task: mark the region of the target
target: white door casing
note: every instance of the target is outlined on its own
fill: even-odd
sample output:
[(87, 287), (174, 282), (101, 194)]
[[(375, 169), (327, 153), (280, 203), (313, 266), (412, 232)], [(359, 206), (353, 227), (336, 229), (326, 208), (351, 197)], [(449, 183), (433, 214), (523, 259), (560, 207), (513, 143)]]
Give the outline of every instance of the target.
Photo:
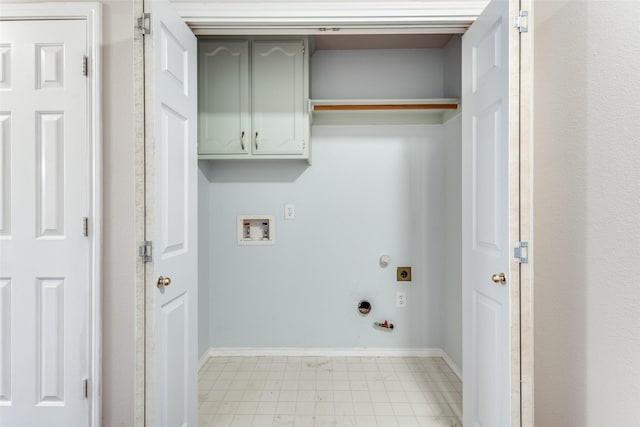
[[(92, 151), (89, 120), (89, 79), (83, 75), (82, 56), (88, 55), (87, 21), (77, 20), (4, 21), (0, 24), (0, 426), (44, 425), (89, 425), (91, 401), (85, 398), (83, 380), (91, 377), (92, 319), (92, 239), (84, 234), (83, 217), (93, 220), (91, 165)], [(89, 226), (88, 233), (98, 228)]]
[[(504, 427), (511, 425), (511, 405), (510, 386), (511, 365), (510, 340), (510, 291), (509, 180), (510, 92), (509, 33), (512, 29), (509, 20), (509, 1), (493, 0), (465, 34), (462, 43), (462, 94), (463, 114), (462, 170), (463, 246), (463, 360), (464, 382), (463, 388), (464, 416), (463, 424), (467, 426)], [(506, 284), (494, 283), (492, 275), (506, 273)]]
[[(153, 420), (146, 419), (159, 427), (197, 426), (197, 420), (197, 170), (197, 45), (195, 37), (166, 0), (154, 0), (145, 4), (145, 10), (151, 13), (151, 33), (145, 37), (145, 51), (153, 56), (148, 62), (152, 68), (147, 86), (151, 100), (149, 106), (151, 133), (148, 140), (148, 156), (152, 159), (147, 178), (148, 211), (147, 236), (154, 244), (152, 267), (147, 270), (147, 291), (153, 295), (153, 361), (147, 360), (152, 373), (151, 384), (147, 383), (147, 391), (152, 390), (152, 408)], [(169, 286), (157, 286), (159, 276), (171, 279)]]
[[(252, 8), (250, 12), (249, 9), (244, 8), (244, 5), (240, 5), (243, 9), (232, 17), (225, 17), (224, 26), (215, 20), (221, 16), (223, 16), (217, 11), (214, 13), (210, 13), (210, 11), (217, 6), (213, 3), (201, 3), (196, 6), (196, 10), (193, 15), (196, 16), (200, 23), (211, 23), (204, 25), (209, 25), (210, 30), (212, 31), (206, 30), (202, 34), (229, 34), (229, 32), (236, 34), (243, 34), (251, 32), (243, 29), (251, 27), (247, 23), (247, 16), (254, 16), (251, 14), (256, 14), (262, 16), (262, 12), (259, 4), (256, 8)], [(305, 17), (306, 7), (305, 7), (304, 11), (292, 18), (285, 13), (278, 14), (278, 12), (274, 12), (276, 16), (282, 16), (282, 20), (286, 22), (296, 26), (301, 26), (301, 21), (305, 20), (299, 17)], [(381, 33), (385, 31), (385, 29), (381, 27), (380, 28), (376, 27), (375, 19), (371, 19), (370, 17), (366, 17), (365, 20), (368, 24), (373, 26), (372, 29), (368, 29), (367, 32), (372, 32)], [(390, 17), (385, 14), (386, 19), (390, 22), (395, 22), (395, 25), (401, 27), (403, 23), (400, 18), (394, 17)], [(471, 213), (464, 218), (465, 222), (463, 226), (465, 229), (470, 230), (471, 228)], [(465, 9), (463, 14), (465, 17), (474, 16), (478, 14), (474, 11), (470, 13), (467, 9), (466, 11), (467, 5), (460, 10)], [(502, 396), (500, 397), (495, 397), (496, 400), (502, 400), (507, 403), (504, 404), (509, 406), (510, 399), (508, 395), (506, 399)], [(510, 26), (511, 22), (507, 22), (511, 19), (506, 19), (506, 16), (503, 16), (501, 25)], [(465, 211), (469, 211), (472, 205), (471, 200), (467, 200), (465, 207)], [(471, 196), (471, 190), (478, 192), (476, 188), (469, 187), (464, 189), (469, 193), (465, 195)], [(483, 409), (485, 419), (490, 418), (491, 414), (489, 414), (489, 417), (485, 416), (488, 412), (490, 412), (493, 408)], [(509, 373), (513, 371), (508, 365), (508, 360), (506, 360), (507, 364), (502, 366), (507, 366), (506, 371), (507, 372), (506, 376), (508, 377)], [(503, 67), (509, 62), (501, 62), (503, 63), (492, 64), (498, 68)], [(470, 158), (471, 154), (470, 152), (465, 153), (469, 156), (465, 164), (470, 166), (471, 162)], [(271, 34), (282, 34), (281, 28), (276, 30), (272, 30)], [(510, 245), (507, 243), (505, 246), (506, 254), (506, 258), (508, 258), (508, 253)], [(504, 265), (504, 272), (508, 274), (508, 260)], [(466, 177), (465, 179), (470, 179), (471, 173), (470, 171), (465, 171)], [(364, 9), (369, 11), (370, 7), (368, 6), (372, 3), (365, 3)], [(508, 155), (513, 155), (513, 150), (504, 154), (505, 158), (508, 158)], [(515, 338), (519, 331), (513, 330), (514, 342), (518, 338)], [(508, 39), (504, 36), (501, 40), (503, 44), (506, 44)], [(232, 30), (225, 30), (230, 25), (236, 25)], [(508, 120), (505, 120), (505, 123), (509, 121), (513, 122), (514, 118), (512, 117), (507, 117)], [(420, 16), (430, 16), (430, 13), (422, 13), (421, 11)], [(465, 399), (467, 399), (466, 395), (468, 391), (467, 392), (468, 387), (465, 383)], [(465, 347), (468, 348), (469, 346), (467, 345), (468, 341), (465, 335)], [(343, 19), (341, 13), (337, 11), (336, 15)], [(498, 410), (493, 412), (496, 418), (499, 415), (495, 415), (499, 412), (500, 408)], [(465, 253), (465, 262), (469, 262), (467, 258), (468, 253)], [(465, 283), (469, 283), (469, 275), (465, 279)], [(467, 247), (467, 249), (472, 248), (469, 240)], [(227, 10), (227, 5), (223, 5), (225, 11), (221, 11), (224, 13)], [(314, 32), (317, 30), (314, 28), (312, 28), (308, 31)], [(191, 7), (194, 5), (189, 3), (186, 7)], [(491, 274), (499, 272), (498, 270), (494, 271), (491, 271)], [(465, 329), (467, 324), (467, 318), (465, 318)], [(479, 390), (472, 391), (477, 395)], [(183, 7), (179, 3), (176, 7)], [(471, 412), (466, 410), (465, 411), (465, 414)], [(530, 334), (530, 331), (524, 331), (528, 334)], [(466, 364), (465, 360), (465, 370), (467, 370)], [(513, 200), (510, 201), (507, 199), (513, 205)], [(469, 70), (466, 70), (467, 74), (469, 74)], [(467, 377), (467, 373), (465, 371), (465, 377)], [(512, 415), (514, 415), (516, 411), (514, 410)], [(271, 6), (262, 6), (266, 8)], [(467, 405), (465, 403), (465, 409), (466, 409)], [(506, 418), (508, 420), (508, 412)], [(470, 59), (467, 64), (471, 62)], [(515, 409), (515, 402), (513, 405)], [(476, 5), (475, 7), (481, 7)], [(409, 31), (413, 31), (410, 28)], [(509, 137), (513, 137), (510, 134)], [(504, 187), (508, 187), (508, 183), (507, 185)], [(466, 309), (464, 313), (467, 313)], [(515, 397), (513, 397), (514, 401), (515, 401)], [(436, 16), (437, 14), (432, 15)], [(513, 46), (510, 47), (513, 49)], [(513, 272), (513, 268), (511, 271)], [(513, 90), (512, 95), (513, 97)], [(507, 225), (508, 227), (508, 220)], [(508, 325), (508, 318), (507, 323)], [(513, 227), (513, 221), (512, 224)], [(508, 334), (507, 337), (508, 340)]]

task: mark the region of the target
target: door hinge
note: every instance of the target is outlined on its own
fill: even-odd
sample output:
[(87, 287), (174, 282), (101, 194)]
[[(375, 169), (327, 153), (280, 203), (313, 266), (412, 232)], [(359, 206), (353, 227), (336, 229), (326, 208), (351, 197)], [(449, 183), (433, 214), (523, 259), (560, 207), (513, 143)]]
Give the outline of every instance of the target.
[(89, 395), (89, 385), (88, 380), (86, 377), (84, 380), (83, 378), (83, 382), (82, 386), (83, 390), (82, 389), (84, 399), (88, 399)]
[(141, 33), (142, 35), (146, 35), (151, 34), (151, 14), (149, 13), (142, 13), (140, 17), (137, 20), (137, 28)]
[(302, 55), (305, 55), (306, 49), (306, 47), (304, 43), (302, 45)]
[(88, 237), (89, 233), (89, 221), (88, 217), (83, 217), (82, 226), (82, 230), (83, 236)]
[(139, 248), (139, 257), (141, 257), (143, 261), (143, 263), (148, 263), (152, 261), (152, 242), (150, 241), (143, 241)]
[(85, 55), (83, 55), (82, 60), (82, 72), (83, 76), (88, 76), (88, 57)]
[(518, 260), (521, 264), (525, 264), (528, 263), (528, 242), (524, 242), (520, 241), (516, 245), (514, 249), (514, 258)]
[(518, 29), (520, 33), (524, 33), (528, 32), (529, 25), (528, 18), (528, 11), (524, 10), (521, 10), (517, 16), (516, 15), (515, 20), (514, 27)]

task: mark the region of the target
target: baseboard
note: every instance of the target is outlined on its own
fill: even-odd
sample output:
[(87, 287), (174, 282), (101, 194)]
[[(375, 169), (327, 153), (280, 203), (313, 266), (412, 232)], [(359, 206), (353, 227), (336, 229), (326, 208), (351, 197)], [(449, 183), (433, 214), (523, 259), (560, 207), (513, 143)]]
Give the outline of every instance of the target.
[(443, 350), (439, 348), (307, 348), (285, 347), (281, 348), (261, 347), (228, 347), (222, 348), (210, 347), (201, 357), (199, 361), (199, 369), (202, 369), (210, 357), (248, 357), (271, 356), (306, 357), (441, 357), (461, 381), (463, 380), (463, 375), (461, 370), (449, 355)]
[(216, 357), (248, 357), (271, 356), (306, 357), (441, 357), (447, 364), (458, 378), (463, 382), (463, 375), (462, 371), (448, 354), (443, 350), (439, 348), (292, 348), (242, 347), (220, 348), (211, 347), (199, 358), (199, 371), (205, 365), (209, 358)]
[(322, 357), (441, 357), (443, 352), (438, 348), (306, 348), (288, 347), (280, 348), (258, 347), (243, 347), (217, 348), (211, 347), (202, 357), (255, 357), (259, 356)]
[(213, 357), (211, 353), (211, 348), (209, 348), (203, 353), (199, 360), (198, 372), (199, 371), (200, 371), (210, 358)]
[(441, 352), (441, 356), (443, 359), (455, 374), (460, 380), (461, 381), (463, 381), (463, 375), (462, 371), (456, 364), (448, 354), (443, 350)]

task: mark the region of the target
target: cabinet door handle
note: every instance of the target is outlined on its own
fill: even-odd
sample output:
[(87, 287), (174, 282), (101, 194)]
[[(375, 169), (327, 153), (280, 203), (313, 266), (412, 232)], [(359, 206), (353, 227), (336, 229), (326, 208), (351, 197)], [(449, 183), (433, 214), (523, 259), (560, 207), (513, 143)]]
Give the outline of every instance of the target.
[(244, 141), (243, 141), (245, 133), (246, 132), (242, 131), (241, 134), (240, 142), (242, 151), (244, 151), (245, 150)]
[(258, 132), (255, 132), (255, 149), (258, 150)]

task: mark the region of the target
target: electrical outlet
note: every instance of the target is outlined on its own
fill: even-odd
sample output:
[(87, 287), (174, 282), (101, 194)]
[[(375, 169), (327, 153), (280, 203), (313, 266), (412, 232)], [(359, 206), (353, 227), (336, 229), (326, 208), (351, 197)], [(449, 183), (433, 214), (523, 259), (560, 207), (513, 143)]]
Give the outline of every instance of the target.
[(406, 292), (402, 291), (403, 292), (397, 292), (396, 295), (396, 306), (399, 307), (405, 307), (406, 305)]
[(293, 204), (286, 204), (284, 210), (284, 219), (287, 220), (291, 220), (295, 219), (295, 205)]

